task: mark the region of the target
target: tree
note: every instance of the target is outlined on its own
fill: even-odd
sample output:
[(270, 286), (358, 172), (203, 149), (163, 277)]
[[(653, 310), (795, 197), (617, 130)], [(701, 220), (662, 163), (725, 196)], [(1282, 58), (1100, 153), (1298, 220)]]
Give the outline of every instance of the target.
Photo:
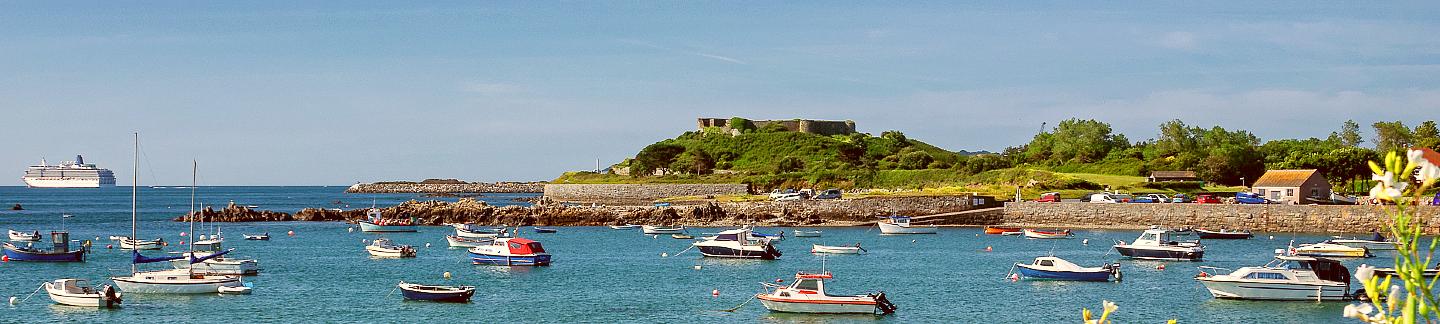
[[(1051, 162), (1071, 162), (1086, 163), (1099, 161), (1107, 155), (1111, 149), (1130, 144), (1124, 138), (1113, 135), (1109, 124), (1093, 120), (1070, 119), (1060, 122), (1057, 126), (1053, 138)], [(1117, 145), (1124, 141), (1124, 145)]]
[(659, 142), (648, 146), (641, 150), (636, 156), (634, 161), (631, 165), (631, 175), (636, 177), (652, 174), (655, 170), (671, 166), (677, 156), (686, 151), (685, 147), (680, 145), (663, 142)]
[(1440, 129), (1438, 129), (1435, 121), (1431, 120), (1427, 120), (1416, 127), (1413, 134), (1413, 142), (1414, 146), (1425, 147), (1433, 149), (1440, 149)]
[(1405, 126), (1402, 121), (1396, 121), (1392, 122), (1376, 122), (1372, 126), (1376, 131), (1374, 142), (1376, 146), (1376, 151), (1381, 152), (1388, 152), (1400, 150), (1410, 147), (1413, 142), (1413, 135), (1410, 129)]
[(896, 142), (898, 146), (903, 147), (907, 146), (910, 144), (906, 136), (900, 131), (891, 130), (882, 132), (881, 138), (889, 139)]
[(742, 118), (738, 117), (733, 117), (727, 121), (727, 126), (735, 130), (739, 130), (743, 133), (744, 132), (754, 131), (755, 127), (753, 123), (747, 119)]
[(692, 174), (710, 174), (715, 167), (715, 162), (711, 155), (702, 150), (693, 148), (685, 151), (674, 158), (673, 162), (669, 165), (670, 169), (675, 171)]
[(799, 158), (792, 156), (786, 156), (779, 161), (777, 167), (777, 172), (779, 173), (796, 172), (805, 169), (805, 162)]
[(934, 160), (932, 156), (927, 152), (916, 150), (902, 155), (898, 161), (900, 169), (914, 170), (927, 168)]
[(1349, 147), (1357, 147), (1363, 140), (1360, 132), (1358, 123), (1352, 120), (1347, 120), (1342, 126), (1341, 131), (1337, 134), (1337, 138), (1340, 142), (1341, 145)]

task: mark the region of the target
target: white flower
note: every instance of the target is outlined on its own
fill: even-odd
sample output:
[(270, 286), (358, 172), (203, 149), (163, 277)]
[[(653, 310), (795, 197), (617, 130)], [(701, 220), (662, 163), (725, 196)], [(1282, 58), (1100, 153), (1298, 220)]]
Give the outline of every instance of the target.
[(1357, 269), (1355, 276), (1360, 282), (1366, 282), (1370, 280), (1373, 276), (1374, 272), (1374, 267), (1367, 264), (1361, 264)]
[(1409, 184), (1395, 181), (1395, 173), (1387, 171), (1383, 175), (1379, 174), (1372, 175), (1372, 180), (1379, 181), (1376, 185), (1370, 192), (1370, 196), (1378, 199), (1387, 200), (1393, 200), (1403, 195), (1403, 191)]
[(1345, 318), (1359, 318), (1359, 314), (1356, 308), (1357, 308), (1355, 304), (1349, 304), (1344, 307), (1342, 316)]
[(1416, 166), (1418, 170), (1418, 180), (1422, 183), (1428, 184), (1440, 178), (1440, 166), (1435, 165), (1440, 161), (1433, 161), (1425, 157), (1428, 149), (1412, 149), (1407, 152), (1407, 156), (1410, 164)]
[(1346, 318), (1354, 318), (1359, 319), (1370, 314), (1375, 309), (1370, 304), (1366, 303), (1360, 304), (1349, 304), (1344, 307), (1343, 314), (1342, 316)]
[(1102, 303), (1104, 311), (1104, 313), (1111, 313), (1117, 309), (1118, 309), (1118, 305), (1110, 301), (1106, 300), (1105, 299)]
[(1393, 309), (1400, 299), (1401, 295), (1400, 287), (1397, 285), (1392, 285), (1387, 296), (1387, 306), (1391, 309)]

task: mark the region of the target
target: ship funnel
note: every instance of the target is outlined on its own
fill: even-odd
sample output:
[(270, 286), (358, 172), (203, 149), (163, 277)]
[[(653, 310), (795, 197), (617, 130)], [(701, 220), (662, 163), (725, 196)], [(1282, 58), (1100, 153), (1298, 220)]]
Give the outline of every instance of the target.
[(82, 156), (77, 154), (76, 159), (76, 164), (79, 165), (83, 165), (84, 163), (83, 158)]

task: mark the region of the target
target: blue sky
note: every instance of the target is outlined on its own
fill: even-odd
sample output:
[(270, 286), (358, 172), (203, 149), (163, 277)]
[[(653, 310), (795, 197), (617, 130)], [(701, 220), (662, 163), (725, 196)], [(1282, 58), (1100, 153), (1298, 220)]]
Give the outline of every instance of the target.
[(1076, 117), (1106, 120), (1134, 141), (1153, 137), (1158, 124), (1176, 117), (1194, 125), (1249, 129), (1263, 138), (1324, 137), (1348, 118), (1360, 121), (1437, 119), (1440, 110), (1440, 6), (1432, 2), (1289, 2), (1256, 4), (1249, 1), (1165, 2), (1009, 2), (978, 3), (724, 2), (452, 2), (20, 2), (0, 1), (0, 111), (5, 117), (0, 170), (10, 168), (16, 186), (25, 166), (44, 158), (57, 162), (81, 153), (128, 179), (131, 131), (142, 132), (142, 183), (188, 183), (188, 160), (199, 159), (204, 183), (215, 185), (308, 185), (438, 177), (485, 181), (549, 179), (562, 172), (618, 161), (647, 144), (694, 128), (696, 117), (852, 119), (870, 133), (893, 129), (952, 150), (996, 150), (1026, 142), (1042, 123)]

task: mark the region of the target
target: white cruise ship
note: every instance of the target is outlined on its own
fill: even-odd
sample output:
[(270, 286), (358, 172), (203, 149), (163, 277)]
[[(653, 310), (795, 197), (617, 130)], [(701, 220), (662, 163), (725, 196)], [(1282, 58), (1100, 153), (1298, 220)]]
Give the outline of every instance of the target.
[(112, 171), (107, 169), (102, 169), (93, 164), (85, 164), (82, 156), (77, 155), (75, 161), (67, 161), (57, 165), (48, 165), (43, 159), (40, 165), (29, 166), (23, 179), (27, 186), (33, 188), (88, 188), (111, 187), (115, 186), (116, 181)]

